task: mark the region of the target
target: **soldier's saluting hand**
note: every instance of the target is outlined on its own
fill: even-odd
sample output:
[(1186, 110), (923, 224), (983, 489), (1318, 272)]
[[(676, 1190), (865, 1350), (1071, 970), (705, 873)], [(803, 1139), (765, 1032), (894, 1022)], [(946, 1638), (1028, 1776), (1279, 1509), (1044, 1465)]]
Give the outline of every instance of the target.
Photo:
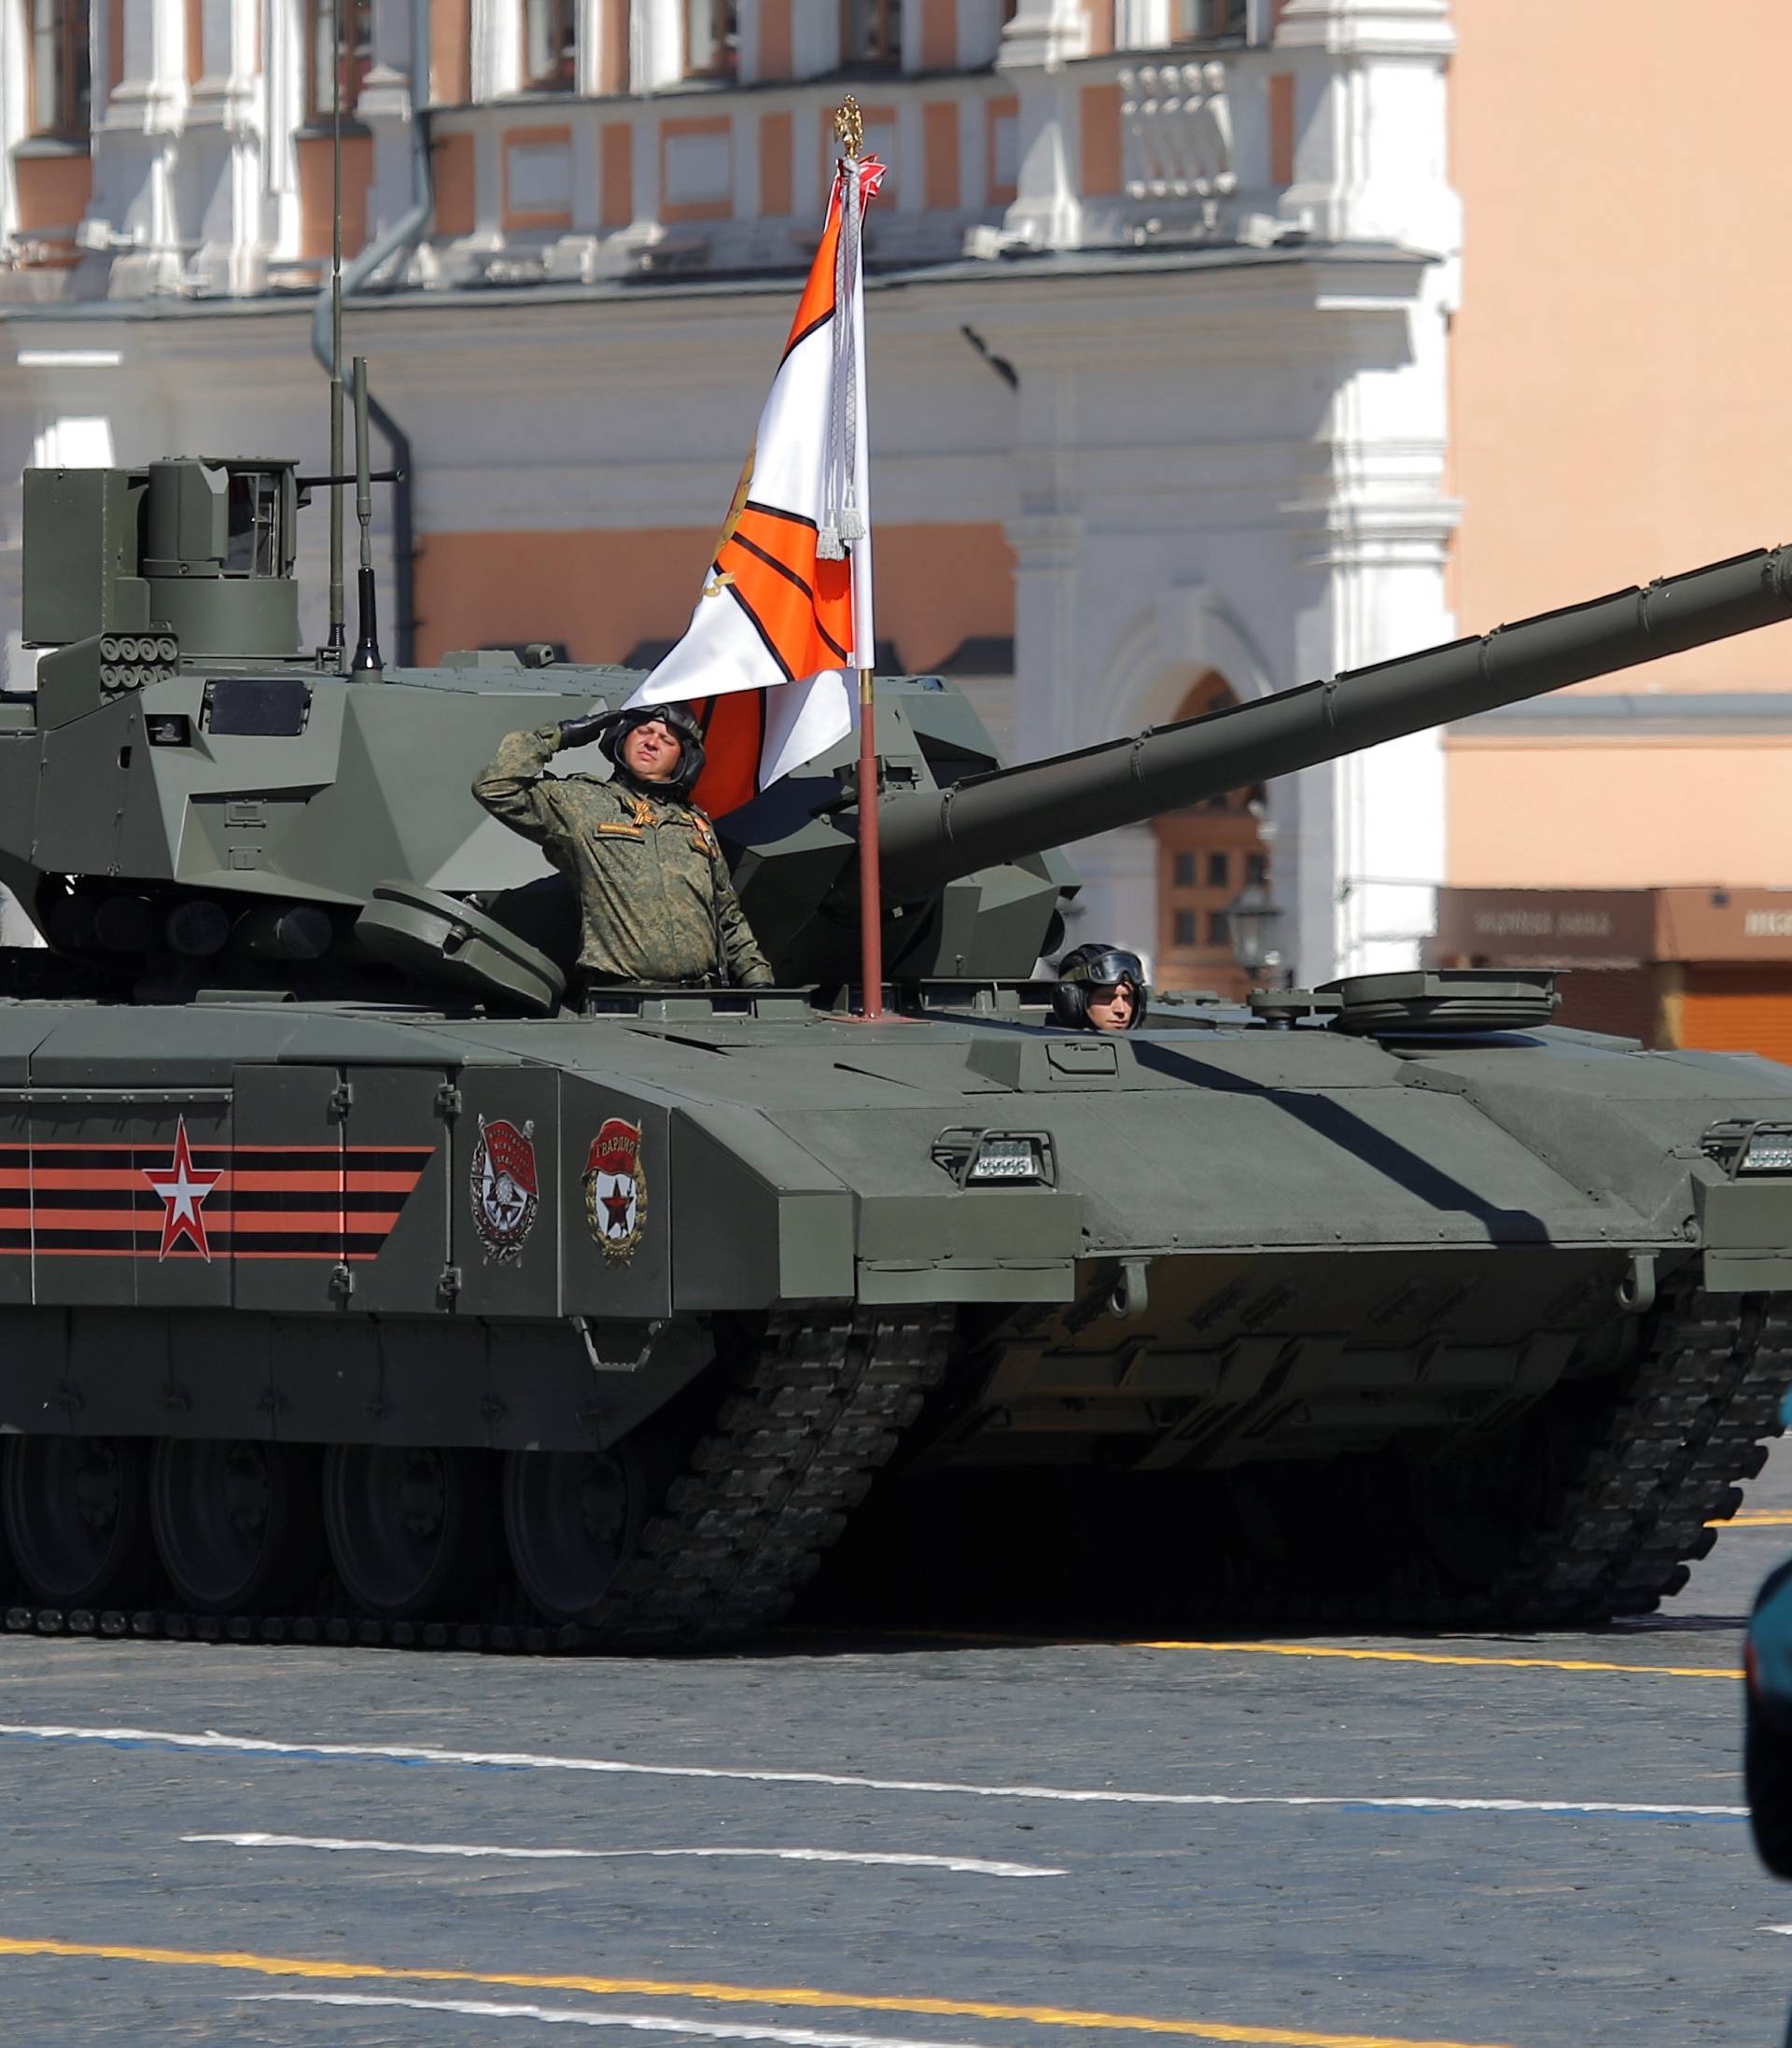
[[(775, 980), (740, 906), (711, 821), (688, 797), (704, 766), (701, 731), (687, 706), (670, 704), (584, 717), (508, 736), (471, 786), (476, 800), (511, 828), (538, 842), (577, 890), (582, 922), (578, 971), (585, 987), (622, 983), (768, 986)], [(608, 781), (588, 776), (548, 777), (544, 771), (553, 753), (598, 739), (615, 772)]]

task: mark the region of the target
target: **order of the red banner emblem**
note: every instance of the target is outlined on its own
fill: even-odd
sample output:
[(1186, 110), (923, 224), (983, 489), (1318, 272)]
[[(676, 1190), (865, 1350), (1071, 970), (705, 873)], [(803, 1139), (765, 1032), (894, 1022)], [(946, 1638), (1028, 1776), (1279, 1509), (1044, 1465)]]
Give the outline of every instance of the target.
[(470, 1162), (469, 1185), (474, 1225), (489, 1260), (501, 1265), (517, 1262), (539, 1209), (536, 1153), (532, 1143), (533, 1122), (525, 1122), (521, 1129), (504, 1119), (482, 1118)]
[(591, 1144), (582, 1180), (589, 1229), (607, 1258), (625, 1263), (631, 1260), (642, 1236), (647, 1209), (646, 1179), (640, 1158), (641, 1127), (620, 1118), (606, 1119)]

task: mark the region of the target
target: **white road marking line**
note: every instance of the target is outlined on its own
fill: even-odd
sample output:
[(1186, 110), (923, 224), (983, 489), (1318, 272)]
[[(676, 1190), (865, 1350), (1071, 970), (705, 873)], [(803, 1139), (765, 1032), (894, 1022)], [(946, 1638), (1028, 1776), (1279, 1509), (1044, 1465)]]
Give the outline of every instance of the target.
[(317, 1760), (382, 1760), (412, 1765), (450, 1765), (467, 1768), (550, 1771), (684, 1780), (805, 1786), (880, 1792), (1074, 1803), (1199, 1808), (1268, 1806), (1410, 1811), (1522, 1813), (1733, 1820), (1747, 1817), (1744, 1805), (1348, 1794), (1318, 1795), (1244, 1795), (1156, 1792), (884, 1778), (800, 1771), (653, 1764), (534, 1753), (458, 1751), (420, 1746), (294, 1743), (206, 1732), (202, 1734), (133, 1729), (0, 1723), (0, 1735), (129, 1747), (154, 1747)]
[(1070, 1873), (1062, 1869), (970, 1858), (893, 1852), (853, 1852), (810, 1847), (690, 1846), (602, 1850), (576, 1847), (546, 1847), (393, 1842), (371, 1839), (310, 1837), (259, 1832), (185, 1834), (183, 1844), (214, 1844), (252, 1848), (286, 1848), (486, 1859), (607, 1861), (633, 1859), (748, 1859), (926, 1869), (1004, 1878), (1062, 1877)]
[(776, 2042), (786, 2048), (977, 2048), (979, 2044), (703, 2020), (684, 2020), (662, 2015), (560, 2009), (482, 2000), (439, 2000), (354, 1993), (274, 1993), (244, 1996), (235, 2002), (286, 2002), (356, 2008), (391, 2008), (499, 2019), (520, 2019), (597, 2027), (609, 2027), (704, 2039)]

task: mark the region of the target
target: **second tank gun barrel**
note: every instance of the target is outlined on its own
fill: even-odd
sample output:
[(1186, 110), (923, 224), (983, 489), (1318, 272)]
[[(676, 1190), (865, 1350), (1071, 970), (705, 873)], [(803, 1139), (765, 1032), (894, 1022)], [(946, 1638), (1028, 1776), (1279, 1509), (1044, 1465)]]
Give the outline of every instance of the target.
[(1153, 817), (1437, 725), (1792, 617), (1792, 546), (1753, 553), (1516, 624), (1139, 735), (971, 779), (938, 795), (896, 795), (882, 807), (881, 837), (885, 896), (895, 901), (916, 898), (959, 877)]

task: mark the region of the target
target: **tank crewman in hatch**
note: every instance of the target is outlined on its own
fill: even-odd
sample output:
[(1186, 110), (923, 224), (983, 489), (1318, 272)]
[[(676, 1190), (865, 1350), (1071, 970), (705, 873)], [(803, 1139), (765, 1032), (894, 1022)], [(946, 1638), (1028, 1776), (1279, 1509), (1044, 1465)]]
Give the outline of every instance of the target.
[(1055, 1022), (1089, 1031), (1114, 1032), (1137, 1030), (1147, 1013), (1146, 983), (1141, 961), (1137, 954), (1105, 945), (1092, 944), (1077, 947), (1061, 958), (1051, 1004)]
[[(620, 983), (769, 986), (775, 979), (739, 905), (711, 821), (689, 800), (705, 760), (700, 728), (688, 707), (676, 703), (586, 716), (508, 736), (471, 786), (476, 800), (511, 828), (542, 845), (549, 858), (575, 885), (581, 908), (580, 976), (586, 989)], [(546, 763), (559, 750), (585, 746), (595, 738), (614, 766), (612, 779), (546, 776)]]

